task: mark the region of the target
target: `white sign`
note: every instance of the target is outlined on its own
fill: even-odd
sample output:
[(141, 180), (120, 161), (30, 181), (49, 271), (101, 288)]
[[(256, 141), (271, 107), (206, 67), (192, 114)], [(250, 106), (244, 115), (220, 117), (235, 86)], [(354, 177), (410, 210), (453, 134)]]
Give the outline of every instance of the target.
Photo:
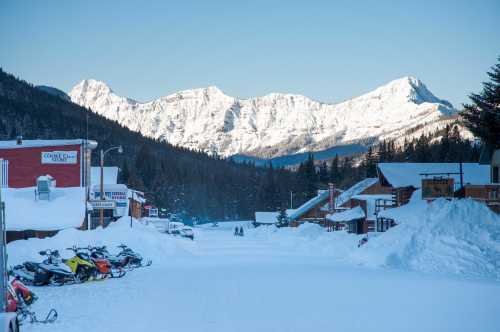
[(89, 201), (93, 209), (115, 209), (116, 207), (116, 203), (115, 201), (105, 200), (95, 200), (93, 201)]
[(77, 151), (52, 151), (48, 152), (42, 152), (41, 155), (41, 163), (44, 164), (76, 164), (77, 162)]

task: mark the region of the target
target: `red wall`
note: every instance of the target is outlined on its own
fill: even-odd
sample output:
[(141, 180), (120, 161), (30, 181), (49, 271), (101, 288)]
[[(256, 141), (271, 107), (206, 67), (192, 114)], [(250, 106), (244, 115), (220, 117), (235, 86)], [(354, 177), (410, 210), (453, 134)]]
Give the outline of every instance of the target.
[[(8, 183), (9, 187), (17, 188), (30, 187), (36, 186), (36, 177), (43, 175), (51, 175), (56, 181), (56, 187), (76, 187), (80, 186), (80, 180), (81, 176), (80, 172), (81, 156), (80, 145), (65, 145), (63, 146), (29, 147), (6, 149), (0, 149), (0, 158), (4, 159), (9, 161), (8, 178)], [(77, 151), (77, 164), (41, 164), (41, 153), (49, 151)]]

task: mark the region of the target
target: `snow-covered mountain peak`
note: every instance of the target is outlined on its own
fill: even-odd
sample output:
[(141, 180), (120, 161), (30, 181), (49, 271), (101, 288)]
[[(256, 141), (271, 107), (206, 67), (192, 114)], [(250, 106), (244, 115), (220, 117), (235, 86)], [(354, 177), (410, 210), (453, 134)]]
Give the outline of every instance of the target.
[(71, 100), (146, 136), (166, 140), (172, 144), (225, 156), (244, 154), (265, 157), (272, 157), (295, 153), (327, 149), (337, 145), (395, 137), (407, 130), (433, 122), (456, 112), (451, 104), (434, 96), (421, 81), (413, 77), (403, 77), (378, 88), (371, 92), (338, 104), (321, 103), (302, 95), (275, 93), (253, 98), (239, 99), (226, 95), (216, 86), (181, 91), (144, 103), (116, 95), (105, 83), (94, 80), (84, 80), (70, 91)]
[(84, 80), (83, 80), (74, 87), (70, 93), (71, 95), (74, 89), (81, 90), (77, 92), (84, 93), (92, 93), (107, 94), (114, 93), (111, 89), (105, 82), (93, 79), (86, 79)]
[(447, 101), (437, 98), (433, 93), (429, 91), (425, 84), (417, 78), (410, 76), (406, 76), (399, 79), (394, 80), (385, 85), (380, 87), (364, 96), (372, 98), (388, 98), (411, 102), (418, 104), (426, 103), (436, 103), (443, 104), (450, 108), (454, 107)]

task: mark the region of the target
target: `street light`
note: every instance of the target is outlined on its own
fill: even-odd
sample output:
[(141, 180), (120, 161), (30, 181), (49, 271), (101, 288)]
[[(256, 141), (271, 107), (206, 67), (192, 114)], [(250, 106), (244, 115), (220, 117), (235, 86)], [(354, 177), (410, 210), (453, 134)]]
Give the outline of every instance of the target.
[[(104, 158), (107, 153), (113, 150), (117, 150), (121, 155), (123, 152), (123, 148), (120, 144), (120, 146), (117, 146), (109, 148), (105, 151), (101, 149), (100, 152), (100, 199), (105, 201), (103, 177), (104, 162)], [(100, 223), (101, 227), (104, 227), (104, 210), (102, 207), (100, 210)]]

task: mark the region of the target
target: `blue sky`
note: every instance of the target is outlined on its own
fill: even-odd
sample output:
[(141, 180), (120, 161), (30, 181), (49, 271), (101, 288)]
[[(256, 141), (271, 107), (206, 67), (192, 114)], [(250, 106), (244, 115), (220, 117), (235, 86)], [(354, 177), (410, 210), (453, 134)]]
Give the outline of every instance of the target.
[(0, 67), (32, 83), (54, 86), (66, 91), (83, 79), (92, 78), (106, 81), (116, 93), (143, 101), (147, 101), (179, 90), (216, 85), (230, 96), (249, 97), (275, 92), (299, 93), (324, 102), (337, 102), (365, 93), (393, 79), (408, 75), (419, 77), (438, 97), (450, 100), (456, 106), (467, 101), (467, 93), (479, 91), (481, 82), (487, 79), (486, 72), (500, 54), (500, 1), (259, 1), (34, 1), (3, 0), (0, 4)]

